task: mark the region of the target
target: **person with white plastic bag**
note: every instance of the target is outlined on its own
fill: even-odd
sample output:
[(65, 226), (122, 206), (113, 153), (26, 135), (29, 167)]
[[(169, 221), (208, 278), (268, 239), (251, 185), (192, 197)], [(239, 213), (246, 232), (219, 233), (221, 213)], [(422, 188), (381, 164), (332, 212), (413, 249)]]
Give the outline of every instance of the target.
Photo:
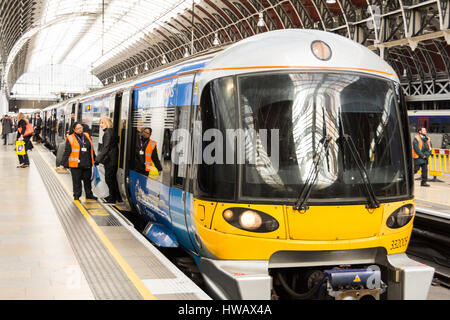
[(94, 194), (95, 195), (99, 198), (104, 198), (108, 197), (109, 193), (109, 189), (107, 183), (106, 185), (105, 176), (105, 170), (103, 165), (99, 164), (100, 165), (94, 165), (92, 169), (92, 178), (91, 176), (92, 184), (92, 190)]
[(104, 175), (104, 180), (108, 187), (109, 192), (109, 196), (100, 198), (105, 198), (105, 203), (112, 203), (121, 202), (121, 196), (120, 194), (116, 176), (118, 168), (118, 140), (113, 128), (113, 124), (111, 119), (107, 117), (100, 118), (99, 124), (104, 133), (103, 136), (103, 141), (102, 148), (97, 157), (95, 163), (96, 165), (103, 164), (105, 172)]

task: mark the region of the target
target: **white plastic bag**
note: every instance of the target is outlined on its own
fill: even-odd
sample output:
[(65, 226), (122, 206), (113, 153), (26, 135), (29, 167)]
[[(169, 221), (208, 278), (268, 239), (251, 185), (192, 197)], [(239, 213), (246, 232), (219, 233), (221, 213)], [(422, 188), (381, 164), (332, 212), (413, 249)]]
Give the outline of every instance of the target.
[(92, 190), (95, 196), (99, 198), (106, 198), (109, 194), (109, 190), (105, 180), (105, 171), (104, 166), (100, 164), (97, 168), (98, 171), (100, 176), (100, 181), (98, 181), (96, 185), (96, 179), (92, 179)]

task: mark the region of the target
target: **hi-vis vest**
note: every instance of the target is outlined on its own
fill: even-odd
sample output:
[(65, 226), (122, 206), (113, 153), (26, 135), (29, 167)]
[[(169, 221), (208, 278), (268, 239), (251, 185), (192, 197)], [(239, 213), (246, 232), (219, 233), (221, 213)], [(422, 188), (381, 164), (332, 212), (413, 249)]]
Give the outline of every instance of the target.
[(153, 152), (156, 147), (156, 142), (149, 140), (145, 152), (145, 169), (148, 173), (151, 169), (152, 165), (153, 162), (151, 156)]
[[(415, 138), (418, 142), (418, 146), (419, 150), (422, 150), (423, 143), (422, 139), (420, 135), (416, 135)], [(419, 155), (415, 152), (414, 147), (414, 139), (412, 142), (412, 153), (413, 159), (418, 159), (419, 157)], [(428, 147), (430, 151), (432, 150), (429, 138), (427, 141)]]
[[(72, 168), (78, 168), (79, 164), (80, 152), (80, 144), (74, 134), (68, 136), (68, 139), (72, 149), (72, 151), (69, 157), (69, 167)], [(92, 140), (90, 139), (89, 134), (85, 133), (84, 134), (89, 141), (91, 145), (91, 159), (93, 165), (94, 163), (94, 153)]]

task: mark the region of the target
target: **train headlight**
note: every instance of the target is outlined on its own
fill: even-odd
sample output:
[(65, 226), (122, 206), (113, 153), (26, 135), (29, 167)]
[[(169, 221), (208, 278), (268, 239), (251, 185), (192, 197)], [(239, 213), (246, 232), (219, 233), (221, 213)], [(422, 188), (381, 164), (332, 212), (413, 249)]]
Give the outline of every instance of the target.
[(222, 215), (225, 221), (237, 228), (248, 231), (257, 232), (261, 233), (272, 232), (278, 229), (279, 225), (278, 221), (276, 219), (269, 215), (260, 211), (243, 208), (229, 208), (224, 211)]
[(261, 216), (257, 213), (253, 211), (249, 210), (247, 210), (240, 215), (239, 222), (241, 226), (245, 229), (250, 230), (255, 230), (260, 228), (262, 224), (262, 220)]
[(414, 216), (415, 214), (415, 209), (414, 205), (409, 204), (411, 205), (406, 205), (398, 209), (393, 213), (389, 216), (386, 223), (389, 228), (394, 229), (400, 228), (404, 226), (410, 222)]
[(321, 60), (326, 61), (330, 59), (331, 59), (332, 53), (331, 49), (325, 42), (318, 40), (319, 41), (314, 41), (311, 45), (311, 49), (315, 57)]

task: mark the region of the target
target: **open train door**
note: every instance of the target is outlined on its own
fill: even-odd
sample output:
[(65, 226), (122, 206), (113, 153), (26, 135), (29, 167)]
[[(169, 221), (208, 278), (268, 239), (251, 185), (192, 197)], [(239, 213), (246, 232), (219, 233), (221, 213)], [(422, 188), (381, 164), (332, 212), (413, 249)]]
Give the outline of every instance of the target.
[(132, 89), (124, 90), (119, 99), (114, 96), (115, 106), (113, 117), (113, 122), (114, 126), (117, 130), (117, 134), (119, 141), (119, 151), (118, 164), (117, 179), (122, 200), (129, 208), (131, 207), (128, 201), (129, 197), (127, 185), (128, 160), (127, 158), (128, 154), (127, 149), (127, 145), (129, 130), (128, 131), (129, 119), (129, 114), (132, 102)]
[(193, 197), (190, 188), (190, 164), (192, 159), (188, 159), (192, 156), (191, 147), (192, 149), (191, 140), (184, 135), (187, 133), (192, 137), (192, 122), (194, 110), (192, 101), (196, 101), (195, 79), (196, 73), (192, 73), (180, 75), (177, 82), (175, 120), (175, 127), (177, 134), (172, 139), (178, 145), (173, 147), (172, 160), (172, 167), (170, 195), (170, 215), (172, 220), (173, 230), (177, 238), (184, 248), (194, 253), (199, 252), (194, 237), (193, 214)]

